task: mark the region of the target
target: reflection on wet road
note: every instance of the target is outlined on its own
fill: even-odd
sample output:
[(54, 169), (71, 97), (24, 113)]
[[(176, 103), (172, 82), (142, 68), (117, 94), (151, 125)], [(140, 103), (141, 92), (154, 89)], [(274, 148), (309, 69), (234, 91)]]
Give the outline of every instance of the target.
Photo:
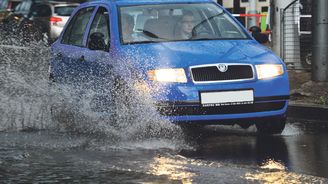
[(247, 130), (243, 130), (237, 127), (213, 126), (202, 130), (202, 136), (196, 139), (189, 136), (183, 141), (160, 139), (114, 143), (111, 139), (92, 135), (65, 133), (50, 131), (12, 132), (0, 132), (0, 181), (18, 183), (42, 182), (121, 183), (251, 183), (328, 183), (328, 149), (327, 136), (328, 124), (324, 123), (299, 122), (293, 121), (287, 125), (283, 135), (269, 136), (260, 136), (255, 133), (255, 128), (251, 127)]
[(221, 163), (226, 163), (254, 167), (258, 167), (258, 173), (246, 174), (246, 179), (257, 180), (262, 180), (270, 183), (273, 181), (287, 183), (293, 181), (303, 181), (302, 178), (306, 175), (318, 176), (328, 178), (328, 142), (326, 141), (328, 137), (327, 131), (328, 127), (328, 123), (298, 122), (291, 119), (282, 135), (270, 136), (264, 136), (256, 135), (252, 130), (244, 131), (237, 128), (215, 127), (217, 130), (210, 130), (204, 133), (204, 138), (197, 140), (195, 150), (189, 150), (181, 151), (181, 154), (187, 157), (208, 160), (217, 161)]

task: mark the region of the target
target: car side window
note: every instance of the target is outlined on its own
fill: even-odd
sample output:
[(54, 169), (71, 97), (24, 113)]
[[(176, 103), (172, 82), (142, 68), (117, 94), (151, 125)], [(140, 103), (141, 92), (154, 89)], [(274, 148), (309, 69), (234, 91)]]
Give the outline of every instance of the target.
[(17, 12), (21, 9), (22, 3), (20, 3), (14, 8), (14, 12)]
[(73, 45), (78, 46), (83, 46), (83, 36), (91, 16), (94, 10), (94, 7), (86, 7), (88, 8), (84, 8), (78, 11), (74, 16), (67, 27), (63, 36), (62, 43), (65, 44)]
[(22, 2), (18, 4), (14, 11), (14, 12), (25, 13), (27, 14), (28, 13), (30, 8), (32, 5), (32, 1), (22, 1)]
[(31, 2), (33, 1), (25, 1), (22, 5), (21, 9), (19, 10), (26, 13), (28, 13), (33, 3)]
[(94, 36), (95, 35), (101, 33), (100, 35), (103, 36), (103, 40), (106, 48), (108, 49), (110, 41), (109, 22), (109, 14), (107, 9), (103, 7), (99, 7), (99, 8), (94, 19), (92, 23), (88, 37), (88, 46), (90, 45)]

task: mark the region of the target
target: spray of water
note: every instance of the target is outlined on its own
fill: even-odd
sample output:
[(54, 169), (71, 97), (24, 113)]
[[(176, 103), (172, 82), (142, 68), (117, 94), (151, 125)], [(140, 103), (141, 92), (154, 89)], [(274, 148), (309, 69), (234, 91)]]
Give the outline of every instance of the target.
[(0, 84), (1, 88), (0, 90), (1, 102), (0, 111), (1, 115), (0, 130), (17, 130), (25, 128), (36, 128), (41, 129), (45, 127), (45, 122), (49, 122), (49, 118), (46, 112), (47, 110), (47, 82), (46, 78), (47, 74), (47, 62), (49, 58), (49, 50), (43, 43), (34, 43), (27, 46), (7, 45), (0, 42)]
[[(0, 36), (0, 131), (40, 130), (43, 129), (70, 132), (76, 132), (90, 134), (100, 134), (111, 138), (111, 140), (120, 141), (127, 141), (150, 140), (155, 138), (175, 140), (180, 139), (181, 133), (179, 128), (161, 117), (158, 113), (150, 96), (145, 90), (140, 90), (140, 82), (133, 79), (123, 85), (115, 80), (110, 72), (106, 79), (96, 78), (90, 78), (82, 85), (59, 84), (49, 82), (49, 62), (51, 58), (50, 47), (42, 42), (33, 42), (22, 44), (17, 37), (16, 40), (10, 39), (10, 42), (1, 35)], [(125, 66), (129, 69), (129, 64)]]

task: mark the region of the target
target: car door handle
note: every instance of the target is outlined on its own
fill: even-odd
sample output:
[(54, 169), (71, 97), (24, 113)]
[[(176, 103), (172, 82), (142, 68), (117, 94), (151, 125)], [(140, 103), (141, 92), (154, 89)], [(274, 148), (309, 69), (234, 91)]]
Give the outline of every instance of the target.
[(77, 60), (80, 62), (84, 62), (85, 61), (85, 57), (83, 55)]
[(62, 58), (63, 56), (64, 55), (60, 52), (56, 54), (56, 58)]

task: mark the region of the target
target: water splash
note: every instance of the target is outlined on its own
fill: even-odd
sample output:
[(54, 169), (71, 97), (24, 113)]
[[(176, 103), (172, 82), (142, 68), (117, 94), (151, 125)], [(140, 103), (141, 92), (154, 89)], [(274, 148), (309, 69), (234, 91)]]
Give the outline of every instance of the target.
[(286, 124), (286, 126), (283, 132), (282, 133), (283, 136), (289, 136), (300, 135), (304, 132), (299, 128), (300, 127), (294, 124)]
[[(42, 42), (31, 42), (26, 45), (16, 44), (9, 45), (4, 39), (0, 39), (0, 83), (1, 87), (0, 92), (0, 131), (42, 130), (43, 129), (67, 132), (78, 132), (88, 134), (98, 134), (104, 136), (110, 137), (112, 141), (135, 141), (155, 138), (173, 140), (179, 140), (181, 135), (180, 129), (163, 118), (159, 115), (152, 99), (144, 90), (140, 90), (140, 82), (132, 80), (124, 90), (115, 87), (116, 84), (109, 79), (104, 80), (98, 79), (89, 79), (87, 83), (82, 86), (75, 85), (50, 84), (49, 79), (49, 61), (51, 57), (50, 48)], [(109, 104), (102, 99), (114, 97), (110, 95), (114, 95), (115, 99), (114, 104)], [(100, 107), (104, 106), (104, 110)]]
[(47, 71), (48, 67), (47, 62), (49, 58), (49, 50), (43, 43), (31, 43), (28, 47), (24, 47), (12, 45), (5, 45), (0, 42), (0, 83), (1, 87), (0, 92), (1, 102), (0, 111), (1, 113), (0, 130), (19, 130), (25, 128), (35, 128), (42, 129), (48, 126), (44, 123), (49, 121), (49, 117), (47, 114), (48, 107), (47, 102)]

